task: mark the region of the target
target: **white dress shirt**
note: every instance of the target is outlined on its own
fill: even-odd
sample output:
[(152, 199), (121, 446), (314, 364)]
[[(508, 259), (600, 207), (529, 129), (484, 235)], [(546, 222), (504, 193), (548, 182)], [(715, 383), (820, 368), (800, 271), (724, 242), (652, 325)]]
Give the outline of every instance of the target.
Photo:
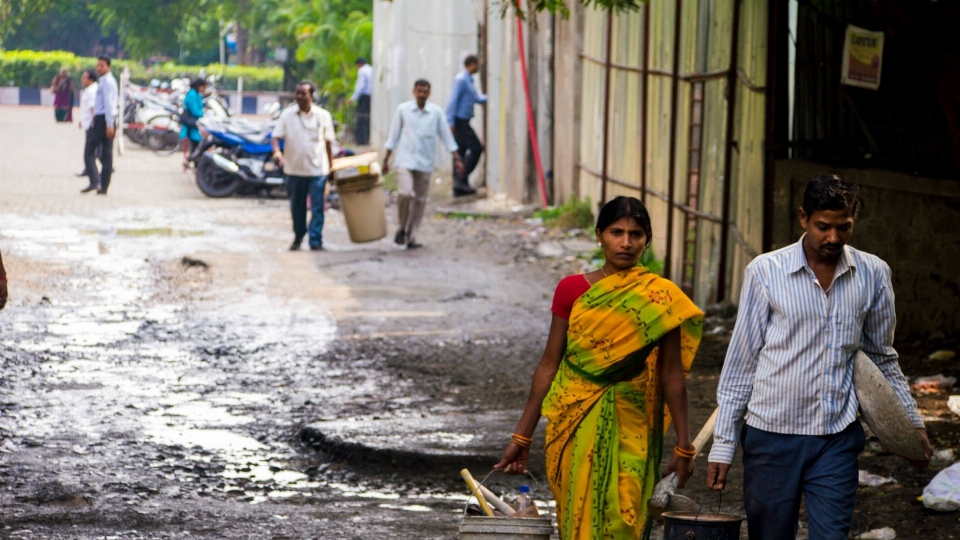
[(372, 80), (373, 70), (372, 66), (368, 64), (365, 64), (358, 69), (356, 82), (354, 91), (351, 98), (355, 102), (363, 95), (371, 96), (372, 90)]
[(838, 433), (856, 420), (859, 407), (853, 384), (854, 355), (860, 349), (874, 361), (892, 387), (916, 428), (924, 426), (898, 362), (898, 355), (893, 346), (896, 318), (890, 267), (877, 257), (846, 246), (839, 260), (832, 285), (824, 292), (806, 259), (801, 240), (797, 243), (756, 258), (746, 268), (737, 320), (724, 364), (717, 393), (719, 408), (709, 462), (732, 463), (744, 422), (752, 427), (773, 433), (818, 436)]
[(114, 118), (117, 113), (118, 93), (118, 87), (117, 82), (112, 73), (108, 72), (98, 78), (98, 88), (95, 101), (94, 110), (94, 115), (104, 115), (107, 128), (114, 126)]
[(93, 82), (82, 91), (80, 101), (79, 121), (81, 128), (85, 131), (89, 129), (93, 121), (96, 96), (99, 86), (98, 82)]
[(331, 114), (323, 108), (313, 104), (308, 112), (303, 113), (295, 103), (282, 112), (272, 134), (272, 138), (283, 139), (283, 171), (288, 175), (308, 177), (325, 176), (329, 173), (330, 159), (326, 151), (326, 142), (335, 142), (335, 132)]
[(414, 100), (400, 104), (396, 111), (385, 147), (395, 153), (394, 167), (418, 171), (431, 172), (434, 166), (438, 138), (451, 153), (458, 150), (458, 146), (444, 118), (444, 111), (438, 106), (428, 102), (422, 110)]

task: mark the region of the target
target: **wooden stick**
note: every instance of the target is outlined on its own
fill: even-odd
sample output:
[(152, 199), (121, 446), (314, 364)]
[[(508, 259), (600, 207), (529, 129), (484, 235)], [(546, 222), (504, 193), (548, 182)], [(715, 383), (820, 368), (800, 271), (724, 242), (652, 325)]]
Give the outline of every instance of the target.
[(480, 487), (469, 471), (469, 470), (465, 468), (460, 473), (467, 485), (471, 495), (475, 496), (484, 514), (490, 517), (494, 517), (495, 515), (493, 511), (487, 502), (485, 497), (479, 490)]
[(493, 493), (480, 483), (479, 489), (485, 499), (497, 510), (507, 516), (515, 514), (516, 510)]
[(713, 430), (718, 412), (718, 408), (715, 408), (712, 413), (695, 439), (692, 444), (695, 449), (694, 459), (700, 453), (702, 449), (713, 435)]

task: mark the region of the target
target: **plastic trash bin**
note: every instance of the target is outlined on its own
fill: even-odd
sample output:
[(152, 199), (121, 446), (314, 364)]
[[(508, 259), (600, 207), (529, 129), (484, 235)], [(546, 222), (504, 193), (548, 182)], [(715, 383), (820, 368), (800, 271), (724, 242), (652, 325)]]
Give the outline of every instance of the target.
[(378, 156), (377, 152), (373, 152), (335, 160), (331, 172), (340, 199), (340, 203), (351, 241), (355, 243), (371, 242), (384, 238), (387, 234), (387, 226), (385, 212), (385, 198), (379, 163), (375, 160)]

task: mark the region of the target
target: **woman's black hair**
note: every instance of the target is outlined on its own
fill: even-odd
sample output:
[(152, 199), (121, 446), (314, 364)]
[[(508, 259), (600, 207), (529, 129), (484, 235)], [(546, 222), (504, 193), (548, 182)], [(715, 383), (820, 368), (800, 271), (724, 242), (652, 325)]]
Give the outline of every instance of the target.
[(859, 195), (859, 186), (837, 175), (831, 174), (823, 174), (810, 180), (805, 189), (802, 204), (802, 209), (808, 218), (812, 216), (814, 212), (825, 210), (841, 211), (848, 210), (853, 218), (857, 217), (862, 206), (862, 202)]
[(191, 82), (190, 87), (195, 90), (198, 90), (200, 86), (205, 86), (209, 85), (208, 81), (202, 77), (198, 77)]
[(90, 81), (95, 82), (99, 81), (98, 80), (98, 75), (95, 69), (87, 69), (82, 73), (86, 73)]
[(601, 233), (613, 223), (622, 218), (626, 217), (635, 219), (646, 235), (648, 246), (652, 239), (652, 229), (650, 217), (646, 208), (639, 199), (632, 197), (618, 196), (605, 204), (600, 211), (597, 220), (596, 228)]

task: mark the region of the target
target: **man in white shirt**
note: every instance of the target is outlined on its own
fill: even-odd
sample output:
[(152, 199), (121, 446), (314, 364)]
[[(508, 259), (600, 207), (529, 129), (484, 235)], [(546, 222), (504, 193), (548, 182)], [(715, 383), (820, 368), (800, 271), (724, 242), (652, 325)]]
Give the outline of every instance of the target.
[[(98, 195), (106, 195), (111, 181), (112, 170), (112, 154), (118, 98), (118, 87), (117, 82), (111, 72), (111, 59), (107, 56), (99, 56), (96, 68), (99, 83), (94, 102), (94, 117), (92, 125), (88, 131), (84, 154), (86, 167), (90, 183), (81, 193), (97, 191)], [(96, 165), (98, 147), (102, 171), (98, 170)]]
[[(330, 166), (330, 160), (335, 133), (331, 113), (312, 103), (316, 87), (312, 82), (304, 81), (297, 85), (295, 95), (297, 106), (288, 108), (283, 111), (273, 132), (271, 142), (274, 160), (284, 170), (290, 201), (295, 238), (289, 249), (294, 252), (300, 250), (303, 238), (309, 233), (309, 244), (311, 251), (323, 250), (322, 231), (324, 220), (325, 185)], [(306, 220), (306, 201), (308, 193), (311, 201), (311, 218), (308, 228)], [(280, 140), (284, 140), (284, 148), (280, 150)]]
[[(81, 94), (80, 102), (79, 121), (78, 126), (85, 136), (93, 122), (95, 101), (99, 85), (97, 81), (97, 76), (96, 71), (92, 69), (88, 69), (83, 72), (81, 76), (81, 83), (83, 90)], [(84, 177), (88, 175), (86, 168), (75, 176)], [(96, 152), (99, 157), (99, 150)]]
[(406, 244), (407, 250), (422, 247), (415, 240), (428, 198), (430, 176), (433, 169), (438, 138), (454, 157), (456, 174), (462, 174), (463, 164), (457, 151), (459, 147), (445, 121), (444, 111), (438, 106), (427, 102), (430, 92), (430, 83), (423, 78), (415, 82), (413, 93), (415, 98), (398, 106), (385, 147), (387, 151), (384, 158), (383, 173), (388, 173), (390, 156), (396, 151), (395, 164), (397, 168), (399, 228), (394, 241), (400, 245)]
[(367, 145), (369, 142), (371, 101), (373, 68), (367, 62), (365, 58), (358, 58), (355, 63), (358, 66), (357, 77), (354, 91), (349, 101), (356, 104), (355, 141), (357, 145)]

